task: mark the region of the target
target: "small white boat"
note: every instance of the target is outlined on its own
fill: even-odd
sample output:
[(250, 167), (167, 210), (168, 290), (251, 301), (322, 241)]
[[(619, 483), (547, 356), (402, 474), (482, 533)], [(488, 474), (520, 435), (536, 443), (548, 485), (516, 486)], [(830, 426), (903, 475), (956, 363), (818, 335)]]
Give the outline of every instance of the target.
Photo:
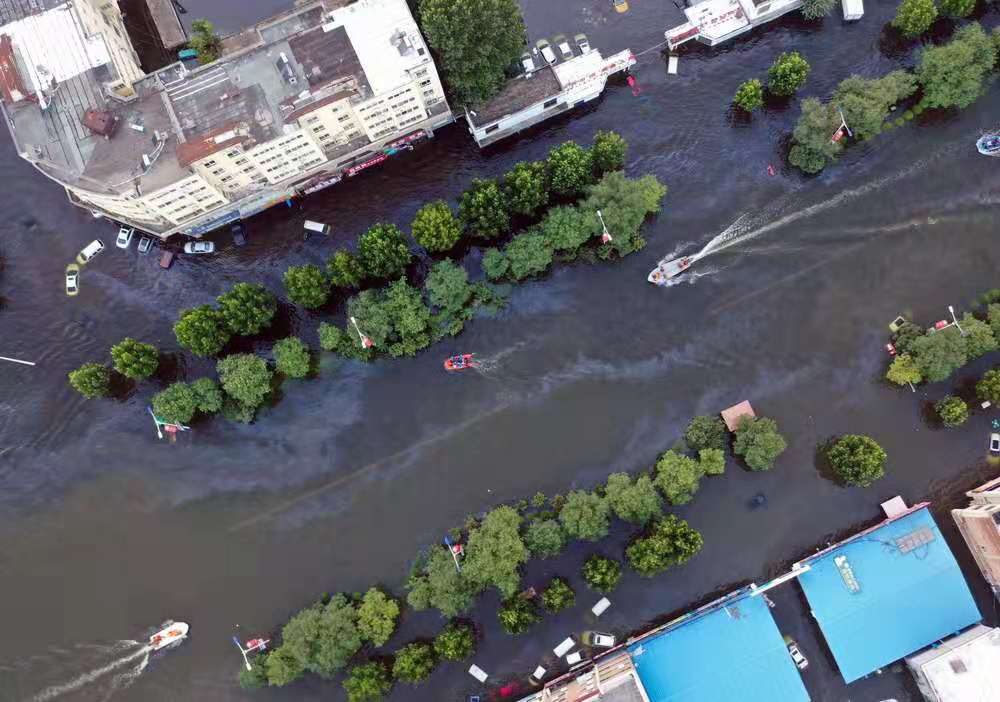
[(977, 149), (980, 154), (988, 156), (1000, 156), (1000, 132), (984, 133), (976, 142)]
[(652, 283), (659, 286), (666, 285), (668, 280), (686, 271), (691, 265), (693, 261), (691, 257), (683, 257), (670, 261), (662, 260), (650, 273), (647, 278), (648, 282)]
[(185, 639), (189, 630), (189, 624), (182, 622), (175, 622), (150, 637), (149, 642), (150, 649), (155, 651)]

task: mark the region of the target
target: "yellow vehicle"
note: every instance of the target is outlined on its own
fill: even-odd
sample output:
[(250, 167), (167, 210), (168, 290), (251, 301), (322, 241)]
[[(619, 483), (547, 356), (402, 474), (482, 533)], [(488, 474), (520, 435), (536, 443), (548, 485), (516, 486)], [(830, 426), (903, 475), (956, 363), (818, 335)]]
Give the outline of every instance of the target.
[(619, 13), (624, 13), (629, 10), (629, 6), (626, 0), (612, 0), (615, 10)]
[(80, 268), (77, 264), (71, 263), (66, 267), (65, 278), (66, 294), (69, 296), (75, 296), (79, 293)]

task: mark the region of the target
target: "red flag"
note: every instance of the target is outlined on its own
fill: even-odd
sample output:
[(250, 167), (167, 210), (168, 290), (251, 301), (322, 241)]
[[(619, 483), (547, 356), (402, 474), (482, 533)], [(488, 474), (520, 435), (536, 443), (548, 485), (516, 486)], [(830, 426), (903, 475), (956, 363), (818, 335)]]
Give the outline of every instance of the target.
[(831, 143), (835, 143), (837, 142), (842, 138), (844, 134), (843, 128), (841, 127), (835, 132), (831, 139)]

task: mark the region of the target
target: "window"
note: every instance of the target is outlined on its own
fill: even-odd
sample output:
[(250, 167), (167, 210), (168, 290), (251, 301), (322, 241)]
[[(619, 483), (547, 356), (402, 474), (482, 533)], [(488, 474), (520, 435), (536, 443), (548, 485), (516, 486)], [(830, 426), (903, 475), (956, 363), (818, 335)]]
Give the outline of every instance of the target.
[(499, 128), (499, 124), (495, 124), (485, 129), (485, 133), (488, 134), (497, 131)]
[(547, 101), (543, 104), (543, 108), (549, 108), (553, 106), (557, 103), (557, 98), (554, 98)]
[(350, 114), (344, 114), (338, 118), (338, 122), (344, 122), (350, 120), (351, 118)]

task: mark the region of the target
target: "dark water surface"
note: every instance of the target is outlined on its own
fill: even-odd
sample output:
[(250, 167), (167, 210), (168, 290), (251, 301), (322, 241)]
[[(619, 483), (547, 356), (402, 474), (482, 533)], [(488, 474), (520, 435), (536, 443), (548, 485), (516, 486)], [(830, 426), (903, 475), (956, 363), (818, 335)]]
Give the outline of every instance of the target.
[[(879, 502), (892, 496), (937, 500), (938, 518), (991, 622), (997, 617), (945, 511), (960, 491), (997, 472), (984, 458), (989, 418), (980, 414), (960, 430), (937, 430), (923, 420), (923, 406), (950, 392), (951, 382), (920, 389), (916, 395), (881, 384), (885, 324), (902, 310), (930, 323), (997, 284), (996, 204), (1000, 201), (997, 161), (975, 155), (978, 130), (995, 124), (1000, 99), (995, 90), (964, 112), (904, 128), (858, 147), (820, 178), (806, 179), (781, 167), (786, 137), (798, 114), (797, 105), (775, 105), (746, 123), (727, 114), (729, 99), (740, 81), (763, 72), (779, 50), (799, 49), (814, 66), (805, 95), (825, 95), (851, 71), (875, 76), (914, 58), (881, 35), (894, 5), (871, 2), (860, 23), (784, 21), (717, 50), (694, 47), (681, 55), (679, 76), (669, 76), (657, 51), (640, 56), (638, 98), (619, 82), (593, 107), (483, 154), (457, 124), (412, 154), (306, 200), (300, 210), (276, 209), (250, 221), (251, 245), (236, 250), (222, 233), (217, 256), (181, 259), (166, 273), (149, 258), (111, 248), (84, 270), (80, 297), (62, 295), (62, 269), (89, 239), (114, 239), (112, 227), (67, 204), (59, 190), (18, 159), (8, 139), (0, 145), (0, 248), (8, 266), (0, 276), (0, 354), (37, 360), (37, 368), (0, 365), (0, 700), (23, 700), (117, 659), (107, 646), (139, 637), (168, 616), (192, 623), (192, 636), (180, 649), (155, 657), (130, 686), (113, 672), (58, 699), (112, 700), (249, 700), (232, 682), (240, 660), (229, 639), (236, 623), (248, 635), (272, 630), (323, 591), (359, 591), (376, 582), (398, 590), (413, 554), (470, 514), (514, 498), (590, 486), (614, 470), (642, 470), (678, 436), (688, 418), (747, 399), (780, 424), (791, 445), (772, 473), (751, 475), (730, 464), (727, 476), (706, 480), (694, 502), (680, 510), (705, 536), (705, 548), (687, 567), (651, 581), (627, 575), (600, 627), (621, 634), (724, 589), (778, 572), (783, 563), (876, 516)], [(598, 129), (618, 129), (630, 142), (629, 173), (656, 173), (670, 188), (663, 213), (647, 227), (648, 249), (615, 266), (574, 266), (518, 288), (499, 319), (474, 321), (459, 338), (411, 359), (362, 366), (323, 357), (320, 379), (284, 384), (285, 398), (248, 428), (217, 420), (200, 424), (174, 446), (157, 442), (144, 408), (153, 393), (176, 377), (203, 374), (211, 365), (179, 353), (154, 382), (123, 391), (118, 401), (83, 402), (65, 382), (65, 373), (87, 360), (107, 360), (107, 347), (129, 334), (178, 353), (170, 326), (179, 308), (208, 302), (236, 280), (259, 281), (280, 292), (280, 273), (290, 264), (325, 261), (336, 242), (299, 237), (304, 218), (331, 222), (337, 242), (352, 238), (377, 218), (406, 225), (422, 202), (454, 197), (476, 176), (494, 176), (568, 138), (587, 142)], [(633, 0), (631, 13), (616, 16), (606, 0), (526, 2), (532, 41), (545, 34), (586, 32), (597, 48), (644, 50), (681, 19), (680, 10), (662, 0)], [(580, 605), (514, 641), (493, 626), (494, 596), (487, 596), (475, 618), (487, 624), (476, 662), (497, 676), (528, 673), (563, 636), (589, 626), (582, 612), (595, 600), (575, 577), (586, 548), (530, 566), (526, 584), (562, 573), (579, 585)], [(816, 700), (917, 699), (899, 672), (843, 688), (791, 585), (776, 592), (777, 617), (813, 662), (805, 680)], [(842, 489), (821, 478), (814, 463), (817, 444), (845, 431), (869, 433), (888, 450), (890, 474), (870, 490)], [(701, 261), (688, 281), (664, 291), (644, 283), (646, 272), (668, 251), (695, 251), (728, 228), (730, 245)], [(207, 15), (226, 31), (282, 8), (280, 0), (188, 0), (189, 18)], [(475, 687), (462, 666), (443, 666), (423, 688), (395, 690), (393, 700), (456, 700)], [(443, 374), (440, 358), (464, 349), (498, 360), (486, 376)], [(314, 680), (258, 696), (278, 700), (341, 699), (339, 686)], [(438, 617), (412, 614), (388, 648), (437, 631)], [(313, 344), (318, 315), (287, 308), (279, 333), (302, 332)], [(622, 530), (598, 549), (616, 556), (629, 533)], [(750, 511), (746, 503), (759, 491), (770, 498), (767, 510)], [(985, 361), (953, 380), (956, 386), (988, 367)]]

